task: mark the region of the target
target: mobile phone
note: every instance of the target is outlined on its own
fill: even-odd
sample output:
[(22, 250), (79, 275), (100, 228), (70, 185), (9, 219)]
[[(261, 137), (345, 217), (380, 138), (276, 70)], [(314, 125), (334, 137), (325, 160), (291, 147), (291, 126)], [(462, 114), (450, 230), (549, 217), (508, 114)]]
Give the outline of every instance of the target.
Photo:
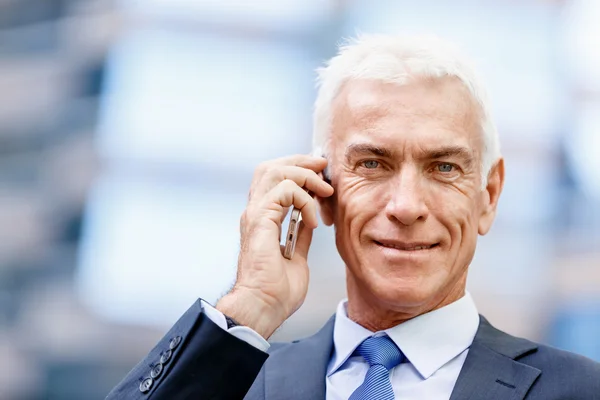
[(296, 244), (299, 232), (300, 222), (302, 219), (300, 209), (294, 207), (291, 213), (287, 234), (285, 241), (285, 245), (283, 254), (284, 258), (291, 260), (294, 254)]
[[(285, 259), (291, 260), (294, 254), (296, 244), (298, 237), (300, 222), (302, 219), (300, 209), (293, 207), (290, 218), (290, 222), (288, 228), (287, 234), (285, 240), (285, 246), (283, 251), (283, 255)], [(324, 170), (323, 178), (327, 183), (331, 183), (328, 177), (328, 172)], [(311, 191), (307, 193), (314, 197)], [(318, 150), (316, 154), (320, 154), (320, 150)]]

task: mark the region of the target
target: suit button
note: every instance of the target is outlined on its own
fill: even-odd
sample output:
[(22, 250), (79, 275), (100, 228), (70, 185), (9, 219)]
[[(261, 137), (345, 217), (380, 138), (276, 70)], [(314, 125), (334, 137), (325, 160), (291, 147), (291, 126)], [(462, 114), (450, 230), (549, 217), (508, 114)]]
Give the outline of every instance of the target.
[(176, 348), (180, 343), (182, 339), (181, 336), (177, 336), (173, 338), (172, 338), (169, 343), (169, 348), (172, 350)]
[(151, 372), (151, 378), (156, 379), (161, 374), (163, 370), (163, 366), (162, 363), (159, 362), (152, 367)]
[(172, 350), (167, 350), (161, 355), (160, 359), (160, 363), (162, 364), (166, 364), (170, 359), (172, 354)]
[(147, 378), (140, 383), (139, 390), (143, 393), (147, 393), (151, 388), (153, 384), (153, 379), (151, 378)]

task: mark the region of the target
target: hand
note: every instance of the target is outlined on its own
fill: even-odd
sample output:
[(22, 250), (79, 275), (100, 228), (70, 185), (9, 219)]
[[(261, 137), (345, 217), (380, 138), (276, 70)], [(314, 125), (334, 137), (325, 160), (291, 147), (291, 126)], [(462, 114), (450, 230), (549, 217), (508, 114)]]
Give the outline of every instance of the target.
[[(307, 262), (308, 252), (312, 237), (312, 231), (318, 225), (316, 201), (304, 189), (310, 190), (317, 197), (330, 197), (333, 193), (333, 188), (321, 178), (320, 174), (327, 165), (326, 158), (303, 155), (296, 155), (263, 163), (256, 169), (251, 186), (248, 204), (241, 218), (241, 249), (238, 261), (237, 280), (232, 290), (218, 302), (216, 308), (241, 324), (250, 327), (267, 339), (278, 327), (302, 305), (308, 289), (309, 272)], [(294, 255), (291, 260), (285, 259), (282, 254), (280, 242), (282, 223), (291, 206), (299, 208), (302, 214), (302, 221)]]

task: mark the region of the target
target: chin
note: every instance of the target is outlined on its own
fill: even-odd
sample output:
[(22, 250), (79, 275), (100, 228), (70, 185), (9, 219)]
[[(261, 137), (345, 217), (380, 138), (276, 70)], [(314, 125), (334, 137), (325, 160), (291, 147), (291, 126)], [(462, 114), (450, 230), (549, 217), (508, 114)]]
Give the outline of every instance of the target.
[(393, 279), (385, 278), (377, 282), (371, 282), (372, 293), (376, 299), (392, 308), (397, 308), (401, 309), (407, 307), (413, 308), (427, 305), (435, 298), (438, 291), (428, 283), (424, 282), (420, 279), (392, 278)]

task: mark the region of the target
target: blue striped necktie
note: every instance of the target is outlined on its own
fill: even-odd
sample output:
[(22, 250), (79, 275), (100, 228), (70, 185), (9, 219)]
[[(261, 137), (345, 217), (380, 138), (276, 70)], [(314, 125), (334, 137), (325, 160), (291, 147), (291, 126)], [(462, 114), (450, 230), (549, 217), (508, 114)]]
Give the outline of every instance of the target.
[(389, 372), (391, 369), (400, 364), (403, 358), (403, 354), (393, 341), (387, 336), (381, 336), (367, 338), (358, 346), (357, 351), (369, 364), (369, 368), (362, 384), (350, 396), (349, 400), (394, 400), (394, 394), (390, 379)]

